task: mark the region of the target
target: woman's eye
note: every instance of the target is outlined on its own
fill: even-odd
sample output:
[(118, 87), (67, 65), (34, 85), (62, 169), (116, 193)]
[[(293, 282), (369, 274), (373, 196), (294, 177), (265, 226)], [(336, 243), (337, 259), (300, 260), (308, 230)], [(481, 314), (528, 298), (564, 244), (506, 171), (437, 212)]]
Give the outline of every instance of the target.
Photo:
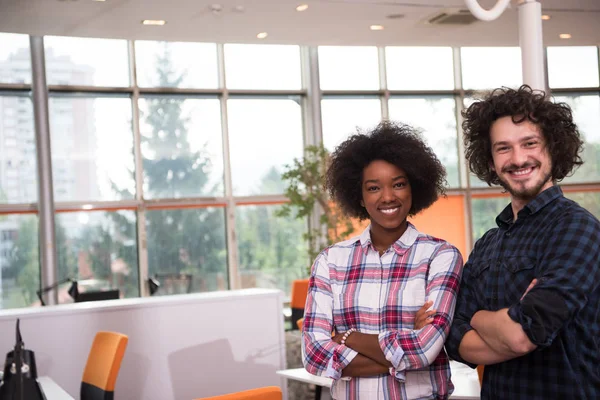
[(407, 185), (406, 182), (399, 182), (395, 184), (395, 187), (405, 187)]
[(370, 186), (372, 187), (368, 187), (367, 190), (368, 191), (373, 192), (371, 191), (375, 191), (379, 188), (375, 186)]

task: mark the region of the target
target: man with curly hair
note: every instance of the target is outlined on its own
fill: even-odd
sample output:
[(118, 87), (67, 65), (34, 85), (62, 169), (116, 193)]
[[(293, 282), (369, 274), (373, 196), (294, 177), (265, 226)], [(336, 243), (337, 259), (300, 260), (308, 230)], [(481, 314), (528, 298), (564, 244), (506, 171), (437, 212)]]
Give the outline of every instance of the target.
[(463, 112), (463, 125), (466, 156), (472, 172), (489, 184), (500, 184), (510, 195), (511, 202), (496, 218), (497, 227), (488, 231), (476, 243), (465, 266), (454, 320), (446, 347), (450, 357), (472, 366), (485, 364), (481, 399), (599, 399), (600, 392), (600, 223), (594, 216), (574, 202), (565, 198), (557, 184), (583, 162), (579, 156), (583, 143), (569, 107), (563, 103), (553, 103), (544, 94), (525, 85), (516, 90), (506, 88), (496, 89), (481, 101), (476, 102)]
[(449, 360), (442, 348), (453, 317), (462, 268), (462, 257), (456, 248), (444, 241), (419, 232), (406, 218), (432, 205), (439, 195), (444, 195), (445, 170), (432, 151), (409, 126), (384, 122), (367, 134), (355, 134), (338, 146), (332, 155), (326, 178), (326, 186), (331, 196), (348, 216), (370, 220), (370, 224), (359, 236), (333, 245), (321, 252), (314, 262), (310, 279), (303, 324), (303, 360), (306, 370), (315, 375), (333, 378), (332, 395), (334, 399), (447, 399), (453, 388), (450, 378)]

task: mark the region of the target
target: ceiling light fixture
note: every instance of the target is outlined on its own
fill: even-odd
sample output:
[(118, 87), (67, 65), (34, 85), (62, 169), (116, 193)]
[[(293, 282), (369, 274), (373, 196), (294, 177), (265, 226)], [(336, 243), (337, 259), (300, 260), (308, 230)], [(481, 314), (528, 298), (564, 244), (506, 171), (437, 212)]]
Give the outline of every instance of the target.
[(145, 25), (162, 26), (166, 24), (166, 21), (164, 20), (142, 20), (142, 24)]
[(94, 0), (92, 1), (99, 2), (104, 2), (107, 0)]
[(378, 31), (384, 30), (384, 26), (382, 25), (371, 25), (369, 30)]
[(307, 5), (309, 4), (301, 4), (296, 7), (296, 11), (301, 12), (307, 10), (309, 6)]
[(567, 33), (563, 33), (559, 35), (559, 38), (562, 39), (570, 39), (572, 37), (571, 34)]
[(549, 15), (542, 15), (541, 18), (543, 20), (550, 20), (551, 18), (551, 16)]
[(267, 37), (268, 35), (268, 33), (266, 32), (261, 32), (256, 35), (256, 37), (259, 39), (263, 39)]

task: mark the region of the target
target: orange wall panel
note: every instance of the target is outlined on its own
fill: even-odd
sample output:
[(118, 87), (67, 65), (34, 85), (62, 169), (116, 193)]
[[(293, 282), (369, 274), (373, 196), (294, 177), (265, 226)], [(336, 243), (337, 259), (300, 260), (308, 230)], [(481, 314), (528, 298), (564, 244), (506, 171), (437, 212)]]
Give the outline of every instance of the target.
[(443, 239), (457, 247), (461, 253), (465, 261), (470, 251), (467, 247), (466, 239), (465, 208), (464, 196), (460, 195), (450, 195), (445, 198), (441, 198), (426, 210), (409, 219), (416, 227), (420, 231), (426, 234)]

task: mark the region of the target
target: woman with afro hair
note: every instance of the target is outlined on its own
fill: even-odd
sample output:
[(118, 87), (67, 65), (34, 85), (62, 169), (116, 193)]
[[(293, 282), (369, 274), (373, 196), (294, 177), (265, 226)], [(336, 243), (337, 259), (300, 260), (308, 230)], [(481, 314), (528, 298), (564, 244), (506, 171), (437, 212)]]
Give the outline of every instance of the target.
[(346, 214), (361, 220), (370, 219), (370, 225), (358, 236), (331, 246), (320, 253), (312, 267), (303, 325), (303, 363), (310, 374), (333, 378), (332, 395), (334, 399), (447, 399), (453, 389), (448, 358), (442, 348), (452, 320), (463, 264), (459, 251), (447, 242), (419, 232), (407, 219), (433, 204), (440, 195), (444, 195), (445, 169), (432, 151), (412, 128), (406, 125), (383, 122), (367, 134), (355, 134), (339, 145), (332, 155), (326, 178), (326, 189)]

